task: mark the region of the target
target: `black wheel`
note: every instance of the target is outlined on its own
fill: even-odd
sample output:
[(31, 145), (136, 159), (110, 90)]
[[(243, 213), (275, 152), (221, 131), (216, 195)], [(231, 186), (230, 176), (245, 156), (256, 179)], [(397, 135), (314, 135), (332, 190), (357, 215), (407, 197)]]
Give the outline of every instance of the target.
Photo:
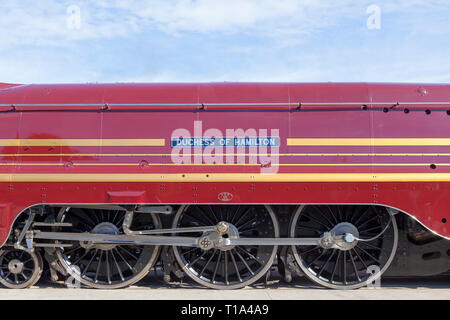
[(41, 277), (43, 269), (43, 262), (39, 253), (35, 251), (31, 252), (12, 248), (7, 248), (3, 249), (0, 249), (0, 283), (8, 288), (15, 289), (24, 289), (33, 286)]
[[(89, 244), (71, 241), (72, 247), (57, 249), (57, 258), (70, 275), (76, 280), (89, 287), (103, 289), (114, 289), (129, 286), (137, 282), (143, 278), (157, 261), (160, 247), (156, 246), (101, 244)], [(123, 234), (122, 226), (126, 211), (120, 210), (86, 209), (82, 208), (62, 208), (56, 219), (60, 222), (68, 222), (73, 224), (71, 228), (63, 228), (64, 232), (73, 232), (82, 233), (87, 232), (101, 234)], [(135, 213), (131, 229), (136, 230), (149, 230), (161, 227), (159, 217), (153, 214), (143, 213)]]
[[(173, 247), (176, 259), (188, 276), (201, 285), (216, 289), (234, 289), (244, 287), (255, 282), (267, 272), (272, 265), (278, 246), (235, 246), (217, 249), (205, 250), (200, 248), (178, 247)], [(215, 206), (203, 205), (183, 207), (178, 211), (173, 223), (173, 228), (182, 227), (192, 227), (217, 225), (221, 220), (233, 225), (234, 235), (225, 234), (223, 237), (233, 236), (243, 238), (254, 238), (279, 237), (279, 231), (278, 222), (270, 206), (228, 205)], [(197, 237), (202, 236), (200, 232), (186, 235)]]
[(386, 208), (377, 206), (341, 206), (312, 205), (298, 207), (291, 222), (290, 237), (320, 237), (326, 232), (332, 232), (338, 235), (349, 233), (360, 239), (370, 239), (378, 235), (387, 227), (386, 231), (376, 239), (366, 242), (356, 240), (350, 243), (343, 241), (338, 248), (324, 248), (320, 246), (291, 246), (297, 263), (308, 278), (321, 285), (335, 289), (353, 289), (368, 285), (380, 277), (389, 266), (395, 255), (398, 239), (398, 232), (395, 217), (391, 218)]

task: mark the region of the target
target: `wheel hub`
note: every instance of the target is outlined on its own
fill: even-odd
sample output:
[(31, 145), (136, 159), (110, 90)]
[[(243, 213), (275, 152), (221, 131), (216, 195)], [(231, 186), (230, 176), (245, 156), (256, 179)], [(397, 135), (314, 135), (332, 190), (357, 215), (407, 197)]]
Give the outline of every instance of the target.
[(338, 224), (331, 230), (331, 234), (335, 237), (335, 245), (338, 249), (343, 251), (347, 251), (354, 248), (358, 242), (356, 239), (359, 235), (358, 229), (352, 224), (347, 222), (343, 222)]
[(17, 259), (12, 259), (8, 264), (8, 268), (11, 273), (15, 274), (19, 274), (23, 272), (24, 267), (24, 263)]
[(228, 239), (238, 239), (239, 237), (239, 232), (237, 228), (233, 225), (229, 223), (228, 222), (228, 227), (225, 233), (219, 235), (219, 237), (218, 248), (222, 251), (228, 251), (234, 248), (236, 246), (232, 245), (227, 245), (223, 243)]
[(227, 242), (228, 239), (239, 239), (239, 232), (237, 228), (233, 225), (229, 223), (224, 222), (220, 222), (218, 225), (217, 231), (205, 233), (199, 240), (198, 243), (199, 247), (204, 250), (209, 250), (214, 248), (218, 249), (222, 251), (229, 251), (235, 247), (234, 245), (229, 245)]
[[(102, 222), (94, 227), (94, 229), (90, 232), (97, 234), (114, 235), (118, 235), (120, 234), (119, 229), (117, 226), (112, 223), (108, 222)], [(116, 244), (95, 244), (91, 247), (98, 249), (103, 250), (111, 250), (117, 246)]]

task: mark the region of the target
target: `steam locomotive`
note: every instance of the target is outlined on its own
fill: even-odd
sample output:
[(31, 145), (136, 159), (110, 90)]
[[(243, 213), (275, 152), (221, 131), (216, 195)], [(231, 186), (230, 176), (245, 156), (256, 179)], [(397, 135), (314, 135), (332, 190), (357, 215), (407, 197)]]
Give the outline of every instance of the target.
[(235, 289), (258, 283), (276, 265), (284, 280), (290, 282), (295, 275), (306, 276), (318, 285), (336, 289), (352, 289), (369, 285), (383, 276), (437, 275), (450, 271), (450, 216), (450, 85), (417, 84), (323, 83), (205, 83), (201, 84), (86, 84), (32, 85), (0, 84), (0, 283), (9, 288), (26, 288), (35, 284), (44, 272), (55, 281), (71, 277), (87, 287), (108, 289), (126, 287), (139, 281), (157, 264), (168, 281), (187, 275), (199, 284), (214, 289)]

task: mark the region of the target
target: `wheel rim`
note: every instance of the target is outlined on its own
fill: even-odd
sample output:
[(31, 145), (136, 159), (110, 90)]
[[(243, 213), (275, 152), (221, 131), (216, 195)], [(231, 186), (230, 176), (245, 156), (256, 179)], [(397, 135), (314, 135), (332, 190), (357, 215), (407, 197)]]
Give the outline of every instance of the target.
[(42, 257), (36, 252), (30, 252), (23, 250), (9, 249), (0, 250), (0, 282), (8, 288), (18, 289), (27, 288), (35, 284), (39, 279), (42, 273), (43, 267)]
[[(237, 289), (254, 283), (264, 275), (272, 265), (278, 246), (235, 246), (231, 248), (204, 250), (199, 248), (173, 247), (176, 259), (188, 276), (201, 285), (216, 289)], [(227, 222), (236, 227), (240, 237), (279, 237), (278, 223), (272, 209), (267, 206), (211, 206), (203, 205), (184, 207), (179, 210), (173, 222), (173, 227), (187, 227), (215, 225), (221, 221)], [(192, 233), (191, 236), (199, 237), (202, 233)]]
[[(58, 259), (73, 278), (90, 287), (102, 289), (112, 289), (125, 287), (134, 284), (144, 277), (157, 261), (160, 246), (124, 245), (99, 244), (91, 246), (85, 243), (73, 241), (71, 247), (57, 250)], [(125, 210), (109, 210), (74, 208), (68, 208), (59, 212), (58, 221), (72, 223), (72, 228), (64, 228), (64, 232), (75, 232), (79, 233), (88, 232), (100, 234), (123, 234), (122, 224), (125, 216)], [(157, 215), (145, 213), (135, 213), (131, 229), (136, 230), (149, 230), (162, 227)]]
[[(378, 238), (368, 242), (355, 241), (352, 245), (338, 249), (325, 249), (320, 246), (292, 246), (295, 260), (307, 277), (319, 284), (334, 289), (353, 289), (368, 285), (379, 278), (389, 266), (395, 255), (398, 239), (398, 232), (395, 217), (392, 217), (391, 223), (384, 233)], [(368, 239), (379, 234), (390, 220), (389, 214), (385, 208), (373, 206), (302, 206), (297, 209), (291, 222), (290, 233), (291, 237), (318, 237), (327, 232), (340, 228), (347, 230), (357, 230), (352, 232), (362, 239)]]

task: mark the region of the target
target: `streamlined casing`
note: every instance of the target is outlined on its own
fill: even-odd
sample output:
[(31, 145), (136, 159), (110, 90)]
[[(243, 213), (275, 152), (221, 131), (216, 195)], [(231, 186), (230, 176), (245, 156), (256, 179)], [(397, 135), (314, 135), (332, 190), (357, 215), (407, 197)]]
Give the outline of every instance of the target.
[[(26, 208), (40, 204), (190, 204), (197, 203), (220, 204), (380, 204), (405, 212), (439, 235), (449, 238), (450, 180), (450, 85), (412, 84), (320, 83), (213, 83), (209, 84), (102, 84), (70, 85), (0, 85), (0, 245), (6, 241), (16, 217)], [(249, 138), (266, 137), (275, 139), (267, 148), (261, 148), (252, 141), (240, 148), (235, 147), (234, 135), (226, 142), (227, 132), (240, 133)], [(222, 134), (225, 147), (184, 146), (181, 152), (177, 147), (176, 138), (183, 137), (185, 142), (207, 144)]]

